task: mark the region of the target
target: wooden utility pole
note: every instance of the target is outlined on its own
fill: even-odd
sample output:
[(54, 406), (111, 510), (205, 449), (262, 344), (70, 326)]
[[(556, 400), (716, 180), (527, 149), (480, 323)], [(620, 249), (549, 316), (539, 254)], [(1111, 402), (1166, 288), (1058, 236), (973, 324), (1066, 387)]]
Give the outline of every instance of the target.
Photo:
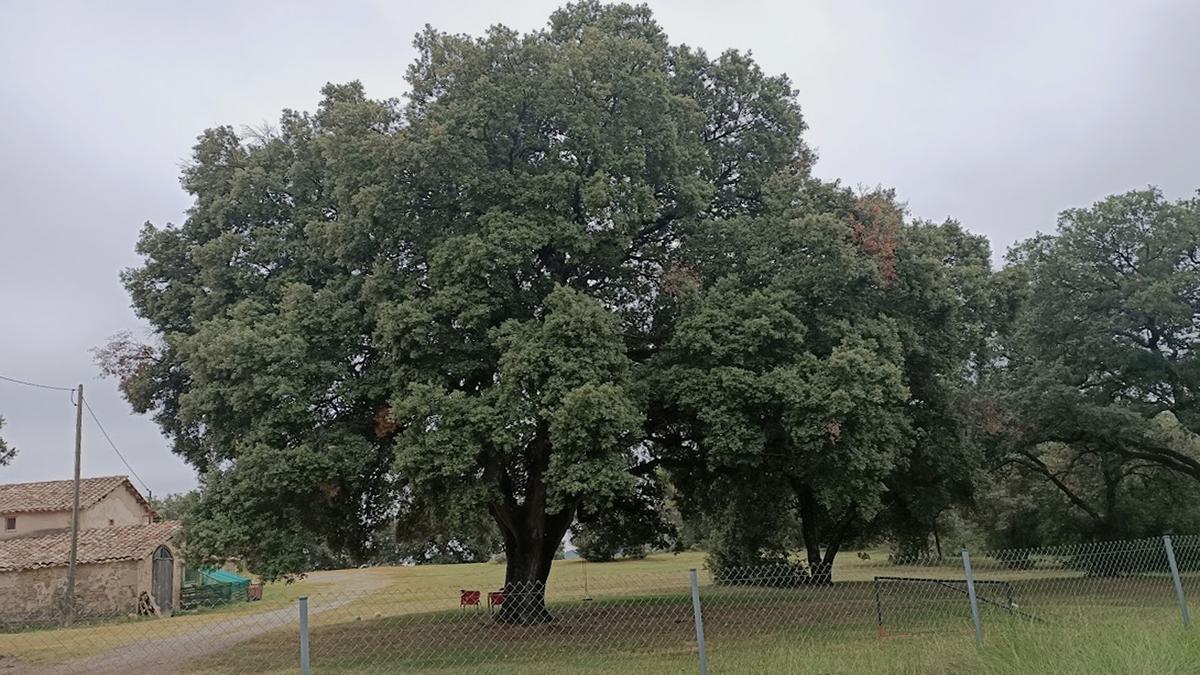
[(78, 387), (76, 405), (77, 409), (75, 437), (73, 499), (71, 526), (71, 535), (67, 584), (64, 602), (64, 621), (69, 624), (73, 621), (76, 609), (75, 604), (75, 589), (79, 526), (81, 457), (83, 410), (84, 406), (83, 391), (83, 386), (81, 383)]

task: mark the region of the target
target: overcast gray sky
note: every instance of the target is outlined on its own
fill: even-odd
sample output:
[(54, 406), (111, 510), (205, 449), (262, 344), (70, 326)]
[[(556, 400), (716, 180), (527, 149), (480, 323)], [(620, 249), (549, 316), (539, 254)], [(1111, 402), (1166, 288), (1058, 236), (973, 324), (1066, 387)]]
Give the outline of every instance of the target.
[[(139, 262), (132, 249), (142, 222), (179, 222), (189, 202), (176, 178), (197, 134), (207, 126), (275, 121), (281, 108), (312, 109), (324, 82), (361, 79), (372, 97), (402, 96), (412, 34), (426, 23), (447, 31), (477, 34), (495, 22), (526, 30), (541, 27), (557, 2), (202, 2), (0, 2), (0, 374), (64, 387), (83, 382), (90, 403), (135, 470), (157, 495), (194, 486), (194, 472), (173, 455), (151, 421), (131, 414), (111, 381), (99, 380), (88, 350), (122, 329), (142, 330), (116, 277), (120, 269)], [(855, 184), (895, 186), (917, 218), (954, 218), (989, 237), (996, 252), (1038, 230), (1053, 230), (1057, 211), (1152, 183), (1176, 199), (1200, 187), (1200, 2), (926, 2), (848, 1), (734, 2), (661, 0), (650, 3), (671, 39), (717, 52), (728, 48), (751, 50), (767, 72), (785, 72), (793, 78), (810, 127), (807, 140), (820, 151), (817, 174)], [(67, 395), (0, 382), (0, 414), (8, 419), (3, 435), (21, 450), (14, 464), (0, 471), (2, 482), (70, 477), (74, 414)], [(85, 475), (127, 472), (91, 422), (85, 425)]]

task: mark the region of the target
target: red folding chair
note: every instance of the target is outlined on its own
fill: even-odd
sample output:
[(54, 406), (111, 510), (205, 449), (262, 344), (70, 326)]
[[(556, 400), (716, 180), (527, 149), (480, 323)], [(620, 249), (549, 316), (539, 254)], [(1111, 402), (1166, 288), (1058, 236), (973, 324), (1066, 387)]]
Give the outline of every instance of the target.
[(501, 606), (504, 602), (504, 595), (503, 591), (497, 591), (493, 592), (488, 592), (487, 598), (489, 613), (491, 613), (493, 607)]
[(480, 605), (481, 595), (481, 591), (477, 590), (472, 590), (460, 589), (460, 608), (465, 608), (468, 606), (473, 606), (477, 607)]

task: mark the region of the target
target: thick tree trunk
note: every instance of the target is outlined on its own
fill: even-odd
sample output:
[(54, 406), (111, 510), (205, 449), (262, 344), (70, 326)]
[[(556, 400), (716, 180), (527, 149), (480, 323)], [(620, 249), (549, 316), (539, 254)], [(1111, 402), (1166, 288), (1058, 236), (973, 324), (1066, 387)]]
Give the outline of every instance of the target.
[[(809, 583), (816, 585), (829, 585), (833, 583), (833, 564), (853, 520), (853, 513), (848, 513), (840, 522), (823, 533), (821, 525), (822, 521), (831, 521), (828, 517), (822, 518), (822, 509), (811, 486), (799, 481), (793, 481), (793, 487), (796, 493), (801, 517), (801, 529), (808, 559), (809, 573)], [(821, 545), (823, 540), (827, 543), (823, 552)]]
[(484, 475), (496, 481), (501, 499), (490, 503), (489, 510), (504, 539), (506, 559), (505, 583), (503, 588), (504, 600), (497, 615), (497, 622), (521, 625), (539, 624), (551, 621), (552, 617), (545, 606), (545, 590), (554, 556), (574, 518), (578, 503), (572, 503), (557, 511), (548, 511), (548, 490), (543, 478), (549, 466), (551, 452), (548, 424), (540, 420), (535, 438), (528, 448), (527, 473), (520, 489), (502, 464), (491, 457)]
[(501, 525), (501, 530), (504, 534), (506, 553), (506, 565), (503, 603), (496, 619), (502, 623), (526, 625), (549, 622), (553, 618), (545, 606), (545, 590), (554, 556), (571, 522), (571, 514), (564, 513), (548, 515), (524, 521), (525, 527), (511, 532)]
[(497, 622), (512, 624), (527, 625), (551, 622), (552, 617), (545, 606), (545, 590), (554, 556), (574, 517), (574, 507), (555, 513), (546, 513), (539, 499), (516, 508), (506, 505), (494, 505), (491, 511), (504, 538), (506, 559), (505, 582), (503, 588), (504, 600), (497, 615)]
[(832, 556), (822, 555), (819, 519), (819, 505), (811, 487), (803, 483), (795, 483), (794, 488), (796, 492), (800, 509), (802, 534), (807, 555), (809, 570), (809, 581), (814, 584), (823, 585), (832, 583)]

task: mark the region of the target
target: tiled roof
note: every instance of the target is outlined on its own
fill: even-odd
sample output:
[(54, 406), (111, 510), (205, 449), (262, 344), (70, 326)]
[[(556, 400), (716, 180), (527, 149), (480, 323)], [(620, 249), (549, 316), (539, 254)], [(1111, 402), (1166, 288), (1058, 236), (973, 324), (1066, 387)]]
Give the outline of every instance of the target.
[[(0, 484), (0, 513), (65, 511), (72, 509), (73, 493), (71, 480), (60, 480), (28, 483)], [(127, 476), (109, 476), (80, 479), (80, 508), (85, 509), (93, 505), (123, 485), (135, 495), (140, 502), (153, 510), (139, 492), (133, 487)]]
[[(144, 525), (87, 529), (79, 532), (77, 564), (99, 563), (141, 559), (151, 554), (158, 546), (169, 542), (181, 526), (176, 520)], [(70, 531), (61, 531), (50, 534), (0, 540), (0, 572), (69, 565)]]

